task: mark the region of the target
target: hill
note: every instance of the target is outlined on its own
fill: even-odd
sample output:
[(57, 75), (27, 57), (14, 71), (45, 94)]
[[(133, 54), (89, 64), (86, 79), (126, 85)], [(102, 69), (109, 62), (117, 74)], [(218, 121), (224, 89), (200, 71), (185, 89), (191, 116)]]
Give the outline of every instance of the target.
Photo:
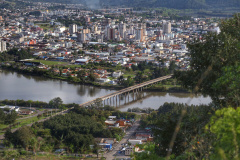
[(147, 0), (149, 1), (141, 0), (100, 0), (102, 5), (111, 6), (122, 6), (141, 7), (147, 7), (151, 8), (156, 7), (162, 7), (180, 9), (204, 9), (217, 8), (236, 7), (240, 7), (240, 1), (238, 0)]
[(239, 7), (240, 9), (240, 0), (147, 0), (149, 1), (143, 0), (69, 0), (31, 0), (37, 2), (37, 1), (42, 2), (66, 3), (75, 4), (84, 4), (90, 8), (100, 8), (100, 6), (105, 7), (117, 6), (126, 7), (139, 7), (152, 8), (161, 7), (179, 9), (207, 9), (226, 8), (230, 8), (235, 7), (233, 8)]

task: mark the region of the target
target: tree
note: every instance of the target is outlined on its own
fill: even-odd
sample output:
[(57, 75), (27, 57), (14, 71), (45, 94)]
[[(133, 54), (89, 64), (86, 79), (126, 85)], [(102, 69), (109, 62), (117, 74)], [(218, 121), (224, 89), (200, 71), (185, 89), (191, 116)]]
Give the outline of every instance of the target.
[(118, 84), (123, 85), (124, 81), (124, 77), (121, 75), (118, 79)]
[(10, 144), (12, 144), (14, 137), (13, 133), (12, 133), (10, 128), (8, 128), (4, 134), (4, 143), (6, 146), (10, 146)]
[(59, 97), (57, 97), (49, 101), (49, 105), (55, 108), (59, 108), (63, 103), (62, 99)]
[(240, 138), (240, 131), (239, 133), (240, 121), (239, 119), (240, 115), (240, 108), (235, 109), (231, 107), (227, 108), (225, 108), (216, 111), (214, 116), (211, 119), (209, 123), (206, 128), (210, 130), (214, 135), (216, 138), (213, 142), (214, 151), (211, 155), (211, 159), (239, 159), (240, 155), (239, 156), (240, 150), (239, 152)]
[(93, 148), (93, 154), (94, 152), (97, 156), (98, 159), (99, 154), (99, 150), (100, 148), (96, 142), (95, 141)]
[(27, 151), (30, 145), (30, 142), (33, 136), (34, 136), (32, 131), (30, 127), (26, 126), (24, 126), (22, 127), (15, 132), (14, 133), (15, 141), (14, 139), (15, 143), (13, 144), (18, 145), (19, 145), (23, 147), (24, 147)]
[(128, 76), (127, 80), (124, 80), (123, 83), (124, 86), (127, 87), (134, 85), (134, 80), (130, 77), (132, 76)]
[(18, 115), (17, 112), (13, 111), (11, 111), (11, 113), (6, 115), (5, 120), (5, 124), (11, 124), (15, 122), (17, 118)]
[[(239, 74), (238, 69), (240, 66), (239, 62), (240, 60), (240, 55), (239, 57), (240, 50), (239, 43), (240, 39), (239, 35), (240, 29), (240, 19), (237, 13), (234, 17), (221, 23), (221, 34), (214, 33), (210, 33), (206, 35), (201, 39), (199, 39), (188, 45), (191, 56), (191, 64), (192, 69), (185, 80), (187, 81), (191, 78), (192, 84), (191, 82), (192, 87), (195, 87), (195, 91), (200, 91), (204, 94), (210, 95), (213, 100), (218, 103), (226, 106), (226, 103), (233, 106), (239, 106), (240, 100), (232, 97), (239, 97), (239, 94), (235, 91), (239, 89), (239, 78), (238, 80)], [(228, 84), (233, 84), (231, 86)]]

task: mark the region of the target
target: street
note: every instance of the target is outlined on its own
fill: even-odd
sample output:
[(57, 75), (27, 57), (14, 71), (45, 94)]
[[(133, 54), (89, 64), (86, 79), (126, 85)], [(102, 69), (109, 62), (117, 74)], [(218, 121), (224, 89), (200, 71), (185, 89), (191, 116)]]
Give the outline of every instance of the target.
[(122, 143), (127, 143), (127, 141), (130, 137), (131, 139), (131, 137), (139, 126), (140, 125), (139, 121), (136, 121), (130, 129), (131, 130), (126, 131), (126, 134), (120, 142), (110, 151), (104, 154), (104, 157), (106, 157), (106, 160), (112, 160), (116, 158), (129, 158), (130, 156), (119, 155), (118, 157), (118, 153), (119, 149), (120, 148)]

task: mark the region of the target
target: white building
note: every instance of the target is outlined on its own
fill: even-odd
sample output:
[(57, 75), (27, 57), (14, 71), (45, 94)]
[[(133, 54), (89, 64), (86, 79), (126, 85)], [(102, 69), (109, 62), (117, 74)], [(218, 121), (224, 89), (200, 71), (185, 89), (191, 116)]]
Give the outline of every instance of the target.
[(9, 113), (10, 112), (14, 111), (19, 112), (19, 107), (17, 106), (12, 106), (7, 105), (3, 106), (0, 106), (0, 109), (3, 109), (1, 110), (5, 109), (9, 109)]
[(0, 43), (0, 52), (6, 51), (6, 41), (1, 40)]
[(119, 24), (119, 30), (120, 36), (121, 38), (125, 38), (126, 26), (126, 24), (122, 22)]

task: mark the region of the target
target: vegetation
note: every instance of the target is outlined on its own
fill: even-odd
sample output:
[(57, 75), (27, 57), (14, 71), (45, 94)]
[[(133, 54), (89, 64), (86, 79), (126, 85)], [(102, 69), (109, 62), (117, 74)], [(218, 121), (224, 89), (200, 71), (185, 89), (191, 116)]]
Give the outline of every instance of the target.
[(24, 59), (32, 58), (32, 53), (31, 55), (30, 50), (20, 49), (14, 48), (7, 51), (3, 51), (5, 52), (0, 53), (0, 62), (5, 61), (21, 60)]
[(215, 7), (215, 8), (228, 7), (234, 7), (238, 6), (239, 8), (240, 4), (239, 1), (232, 0), (228, 1), (216, 0), (189, 0), (185, 1), (181, 0), (172, 0), (168, 1), (162, 0), (153, 0), (147, 1), (131, 0), (127, 1), (121, 0), (115, 1), (117, 0), (102, 0), (102, 3), (105, 5), (112, 6), (110, 5), (117, 6), (122, 5), (134, 7), (141, 7), (143, 6), (147, 8), (158, 7), (174, 8), (179, 9), (201, 9)]
[(194, 42), (189, 44), (189, 48), (191, 56), (191, 64), (192, 70), (185, 72), (175, 72), (176, 77), (182, 82), (183, 86), (187, 87), (191, 89), (195, 89), (196, 92), (200, 92), (207, 95), (210, 95), (213, 100), (220, 105), (225, 106), (229, 105), (233, 106), (238, 107), (240, 103), (239, 86), (239, 60), (239, 56), (240, 50), (239, 43), (240, 39), (238, 35), (240, 31), (240, 19), (238, 13), (234, 17), (221, 23), (221, 34), (210, 33), (204, 36), (202, 40), (197, 40)]
[(5, 110), (0, 109), (0, 119), (1, 123), (6, 124), (10, 124), (14, 123), (17, 117), (17, 113), (15, 111), (11, 111), (10, 113), (6, 114), (5, 115), (4, 111), (9, 112), (9, 109), (7, 110), (3, 109)]
[(210, 33), (204, 36), (202, 40), (197, 40), (189, 45), (191, 57), (191, 64), (192, 70), (185, 72), (175, 72), (175, 76), (182, 82), (183, 86), (211, 96), (213, 100), (213, 104), (196, 106), (184, 104), (166, 103), (157, 110), (146, 116), (142, 116), (141, 127), (150, 127), (154, 135), (154, 142), (143, 147), (152, 154), (146, 152), (135, 154), (135, 159), (217, 159), (239, 159), (239, 135), (238, 131), (239, 125), (239, 88), (239, 46), (240, 20), (237, 14), (235, 17), (221, 23), (221, 34)]
[(71, 153), (80, 153), (97, 152), (90, 148), (90, 145), (94, 145), (94, 138), (115, 138), (119, 140), (124, 136), (122, 129), (114, 127), (110, 129), (105, 126), (105, 122), (106, 118), (111, 115), (115, 115), (118, 117), (124, 117), (133, 118), (137, 115), (130, 113), (117, 111), (112, 107), (108, 106), (100, 107), (93, 106), (89, 108), (84, 108), (76, 107), (68, 114), (62, 115), (58, 115), (46, 121), (34, 124), (30, 127), (25, 126), (18, 130), (12, 133), (9, 129), (5, 133), (5, 145), (9, 146), (13, 143), (15, 147), (21, 147), (28, 151), (35, 153), (39, 151), (52, 152), (56, 149), (64, 149)]
[(62, 100), (60, 99), (62, 98), (57, 97), (49, 101), (49, 103), (40, 101), (36, 101), (28, 100), (28, 101), (17, 99), (19, 100), (10, 100), (6, 99), (4, 100), (0, 100), (0, 104), (5, 105), (14, 105), (26, 107), (30, 107), (31, 105), (31, 107), (42, 108), (57, 108), (57, 109), (61, 108), (65, 108), (69, 107), (70, 108), (74, 106), (78, 106), (79, 105), (72, 103), (74, 104), (63, 104)]

